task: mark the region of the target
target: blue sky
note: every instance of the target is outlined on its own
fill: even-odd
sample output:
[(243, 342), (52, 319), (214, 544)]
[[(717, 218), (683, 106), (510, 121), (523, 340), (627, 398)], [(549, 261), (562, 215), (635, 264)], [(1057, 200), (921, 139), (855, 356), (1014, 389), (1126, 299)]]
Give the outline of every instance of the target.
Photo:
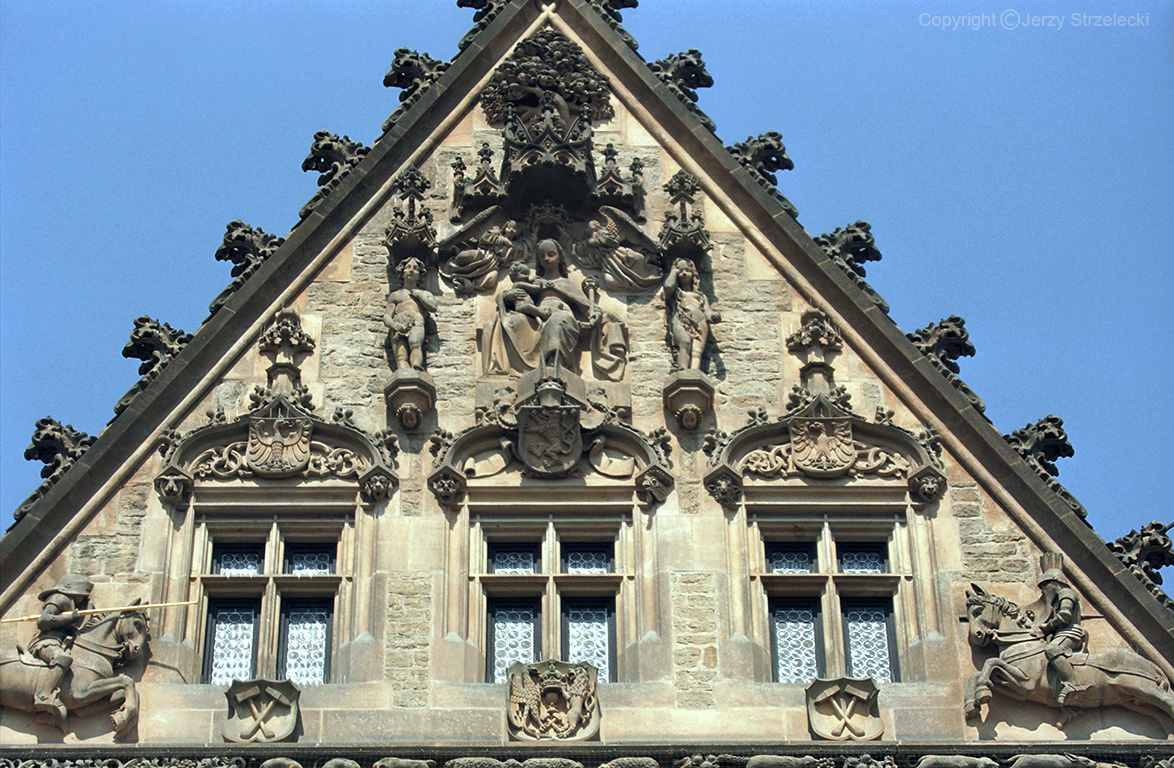
[[(800, 209), (800, 222), (815, 235), (862, 218), (871, 222), (885, 260), (868, 267), (870, 283), (890, 302), (893, 318), (907, 333), (953, 313), (965, 317), (978, 357), (961, 360), (963, 378), (985, 400), (996, 427), (1007, 433), (1052, 412), (1064, 419), (1077, 456), (1060, 462), (1060, 480), (1086, 505), (1096, 530), (1110, 540), (1153, 519), (1173, 519), (1168, 431), (1171, 427), (1171, 225), (1174, 173), (1174, 3), (1065, 2), (1018, 5), (984, 2), (783, 3), (646, 0), (624, 19), (649, 61), (690, 47), (700, 49), (717, 84), (699, 99), (727, 144), (773, 129), (781, 132), (797, 169), (781, 174), (780, 188)], [(298, 208), (316, 191), (316, 176), (299, 170), (316, 130), (329, 130), (371, 144), (398, 100), (381, 82), (397, 48), (409, 47), (449, 60), (473, 15), (450, 0), (199, 2), (41, 2), (2, 0), (0, 14), (0, 504), (4, 519), (37, 486), (39, 467), (22, 459), (35, 420), (49, 414), (93, 435), (102, 429), (119, 397), (137, 380), (137, 362), (120, 357), (136, 316), (147, 314), (193, 332), (229, 278), (229, 265), (212, 260), (227, 222), (237, 218), (283, 236), (296, 221)], [(1091, 26), (1106, 12), (1122, 27)]]

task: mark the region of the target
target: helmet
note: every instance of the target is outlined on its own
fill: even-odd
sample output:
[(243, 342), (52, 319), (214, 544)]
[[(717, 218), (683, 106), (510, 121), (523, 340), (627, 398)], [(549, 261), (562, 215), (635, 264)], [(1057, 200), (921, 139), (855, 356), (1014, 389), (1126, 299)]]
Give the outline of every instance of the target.
[(1064, 586), (1069, 586), (1060, 569), (1056, 568), (1052, 568), (1044, 571), (1037, 583), (1038, 586), (1042, 586), (1048, 582), (1057, 582)]
[(82, 577), (72, 574), (67, 574), (60, 579), (55, 588), (41, 592), (37, 598), (42, 601), (47, 600), (53, 593), (59, 593), (74, 598), (89, 598), (93, 584)]

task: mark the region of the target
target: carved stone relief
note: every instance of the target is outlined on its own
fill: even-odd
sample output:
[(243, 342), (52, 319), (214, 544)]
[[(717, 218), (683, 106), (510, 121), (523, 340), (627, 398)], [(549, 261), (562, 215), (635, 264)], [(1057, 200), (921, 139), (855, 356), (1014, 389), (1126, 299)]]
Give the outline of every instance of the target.
[(870, 476), (905, 479), (913, 501), (920, 504), (936, 501), (946, 488), (937, 453), (924, 441), (908, 431), (888, 423), (868, 422), (826, 395), (812, 394), (773, 424), (753, 414), (749, 424), (731, 435), (714, 431), (702, 445), (708, 456), (710, 469), (705, 478), (706, 490), (723, 505), (732, 505), (741, 500), (743, 476), (749, 474), (764, 478), (801, 476), (817, 479)]
[(578, 741), (598, 738), (601, 716), (596, 690), (597, 668), (585, 662), (573, 663), (551, 660), (532, 664), (513, 663), (508, 670), (507, 718), (510, 737), (515, 740), (536, 741), (543, 740)]
[(248, 680), (234, 680), (224, 694), (228, 700), (229, 714), (222, 728), (222, 736), (227, 742), (240, 743), (256, 742), (263, 743), (278, 742), (290, 739), (298, 724), (300, 689), (290, 680), (279, 681), (259, 678)]
[(816, 679), (806, 689), (806, 700), (809, 726), (813, 734), (819, 738), (838, 741), (866, 741), (879, 738), (883, 734), (884, 726), (877, 707), (878, 688), (872, 678), (857, 678), (844, 677), (835, 679)]
[(20, 617), (34, 623), (36, 631), (26, 649), (18, 644), (15, 654), (6, 654), (0, 660), (0, 702), (2, 706), (36, 713), (38, 721), (69, 733), (68, 713), (74, 712), (85, 716), (91, 705), (110, 701), (118, 706), (108, 715), (116, 737), (123, 737), (132, 731), (139, 718), (139, 699), (134, 679), (117, 671), (139, 657), (148, 647), (149, 631), (147, 615), (133, 605), (102, 611), (90, 607), (89, 598), (93, 585), (83, 577), (67, 573), (56, 586), (37, 595), (43, 606), (38, 616)]
[(968, 641), (975, 647), (989, 649), (998, 655), (987, 658), (978, 672), (968, 682), (964, 708), (967, 718), (978, 716), (995, 692), (1020, 700), (1030, 701), (1060, 709), (1060, 725), (1085, 710), (1120, 705), (1153, 717), (1169, 732), (1174, 732), (1174, 699), (1168, 678), (1154, 663), (1122, 647), (1101, 653), (1084, 653), (1087, 634), (1081, 625), (1081, 602), (1079, 594), (1069, 585), (1061, 570), (1062, 556), (1047, 553), (1041, 559), (1040, 600), (1024, 608), (1006, 598), (986, 592), (982, 587), (972, 584), (966, 602), (969, 625)]

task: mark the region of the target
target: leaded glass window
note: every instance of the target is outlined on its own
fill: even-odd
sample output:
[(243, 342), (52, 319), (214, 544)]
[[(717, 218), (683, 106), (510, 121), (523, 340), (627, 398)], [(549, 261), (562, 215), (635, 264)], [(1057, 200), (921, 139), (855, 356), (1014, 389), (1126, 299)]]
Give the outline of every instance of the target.
[(205, 660), (205, 681), (212, 684), (228, 684), (237, 679), (245, 680), (255, 678), (255, 667), (259, 602), (249, 601), (212, 601), (210, 605)]
[(489, 551), (489, 562), (492, 573), (499, 574), (510, 574), (517, 575), (538, 573), (539, 567), (537, 546), (517, 545), (492, 545)]
[(861, 678), (870, 676), (878, 683), (893, 682), (895, 666), (893, 659), (893, 644), (889, 607), (881, 602), (843, 600), (842, 605), (847, 659), (849, 676)]
[(598, 681), (603, 682), (611, 681), (613, 638), (612, 607), (606, 602), (598, 600), (564, 599), (563, 603), (564, 617), (564, 654), (567, 661), (573, 662), (586, 661), (598, 669)]
[(565, 544), (562, 548), (565, 572), (571, 574), (603, 574), (612, 572), (613, 546), (609, 544)]
[(248, 576), (261, 574), (263, 566), (263, 546), (259, 544), (224, 544), (213, 547), (213, 572), (220, 575), (229, 576)]
[(290, 574), (302, 576), (319, 575), (328, 575), (334, 572), (335, 545), (303, 544), (292, 544), (287, 546), (285, 571)]
[(879, 574), (888, 572), (887, 558), (883, 546), (879, 545), (863, 545), (846, 544), (838, 546), (839, 556), (839, 571), (844, 574)]
[(773, 573), (796, 574), (812, 573), (815, 569), (815, 550), (813, 545), (807, 544), (797, 545), (767, 545), (767, 558), (768, 570)]
[(320, 684), (329, 681), (330, 638), (333, 610), (332, 601), (320, 599), (296, 599), (284, 601), (282, 613), (281, 663), (279, 667), (279, 676), (287, 678), (299, 685)]
[(515, 662), (530, 663), (537, 661), (540, 648), (538, 629), (540, 614), (537, 601), (504, 601), (490, 603), (489, 648), (490, 675), (493, 682), (502, 683), (507, 682), (507, 670)]
[(819, 625), (819, 613), (814, 602), (800, 601), (774, 600), (770, 606), (776, 681), (787, 683), (806, 683), (823, 674), (823, 661), (821, 633)]

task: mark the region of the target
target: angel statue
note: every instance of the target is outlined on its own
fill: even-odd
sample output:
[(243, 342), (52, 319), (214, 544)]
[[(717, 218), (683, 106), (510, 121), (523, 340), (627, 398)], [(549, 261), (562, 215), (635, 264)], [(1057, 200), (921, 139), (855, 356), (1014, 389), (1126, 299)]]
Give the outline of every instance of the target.
[(606, 226), (597, 220), (590, 221), (587, 228), (588, 236), (586, 241), (577, 245), (574, 252), (578, 265), (584, 268), (602, 270), (602, 282), (609, 290), (624, 293), (638, 293), (650, 290), (660, 283), (664, 272), (638, 249), (628, 246), (635, 245), (648, 253), (659, 254), (659, 247), (641, 231), (637, 223), (621, 210), (605, 205), (599, 209), (606, 221)]
[(499, 277), (509, 265), (525, 258), (526, 249), (522, 239), (522, 227), (515, 219), (498, 224), (491, 223), (501, 212), (501, 206), (492, 206), (479, 214), (439, 244), (438, 251), (441, 255), (440, 274), (453, 284), (456, 294), (472, 294), (496, 288)]
[(424, 276), (424, 265), (418, 258), (408, 257), (398, 264), (395, 271), (402, 284), (401, 288), (389, 294), (383, 320), (389, 331), (388, 340), (394, 354), (397, 369), (411, 368), (418, 371), (425, 371), (423, 347), (426, 333), (426, 317), (437, 310), (438, 304), (435, 296), (421, 287)]
[(543, 239), (535, 248), (538, 275), (534, 276), (526, 265), (516, 264), (510, 270), (511, 284), (500, 289), (496, 297), (497, 311), (483, 335), (483, 370), (486, 375), (497, 375), (531, 370), (543, 365), (559, 364), (573, 371), (579, 372), (579, 350), (582, 341), (591, 349), (593, 367), (597, 376), (614, 380), (622, 378), (627, 351), (627, 331), (619, 318), (602, 311), (586, 293), (581, 283), (570, 276), (563, 258), (562, 246), (554, 239)]
[(697, 267), (690, 259), (678, 258), (671, 268), (664, 285), (670, 342), (676, 353), (675, 362), (678, 370), (700, 370), (702, 355), (709, 336), (709, 324), (720, 322), (720, 314), (711, 309), (707, 298), (699, 289), (699, 277)]

